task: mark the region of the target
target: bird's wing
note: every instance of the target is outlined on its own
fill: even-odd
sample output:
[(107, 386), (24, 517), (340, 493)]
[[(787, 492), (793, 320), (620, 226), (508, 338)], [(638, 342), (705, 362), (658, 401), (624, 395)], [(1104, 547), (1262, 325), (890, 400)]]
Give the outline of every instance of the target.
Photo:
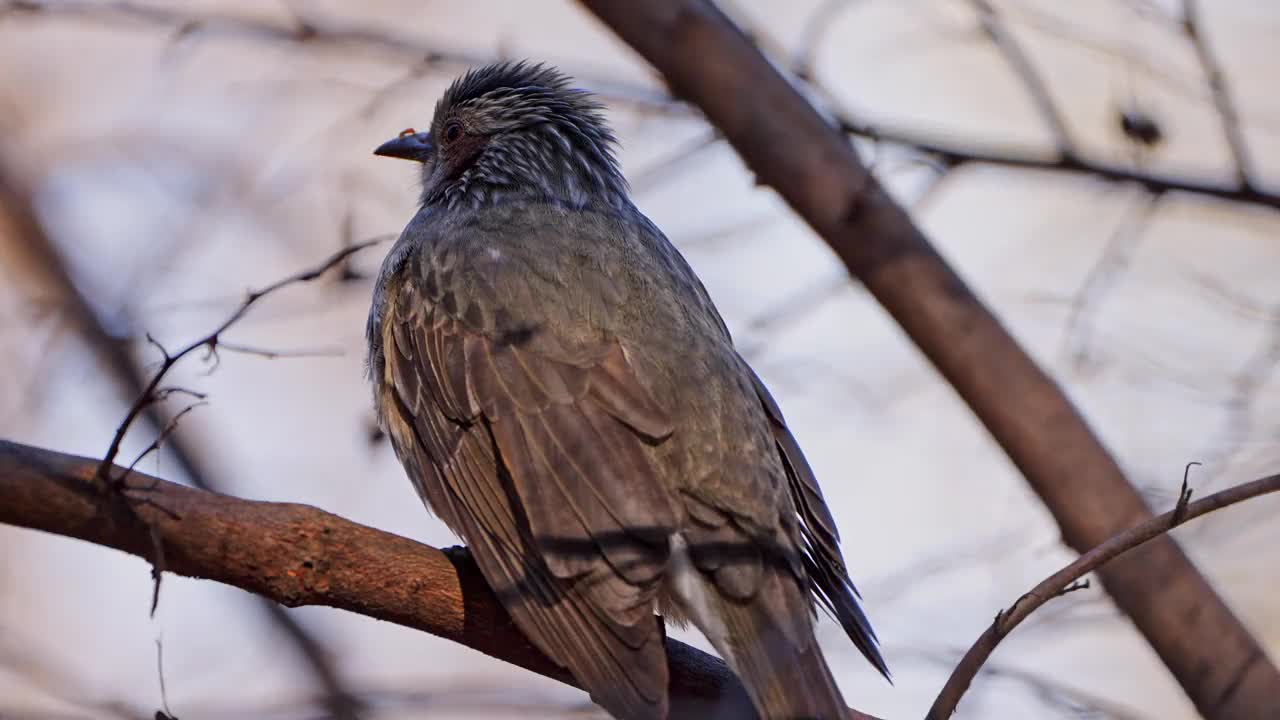
[(839, 549), (839, 534), (816, 477), (784, 419), (781, 410), (757, 374), (747, 366), (757, 393), (768, 414), (778, 450), (783, 459), (800, 525), (803, 562), (813, 595), (836, 619), (867, 660), (886, 677), (890, 675), (887, 666), (878, 649), (878, 640), (858, 601), (858, 593), (852, 582)]
[[(732, 456), (722, 462), (731, 471), (702, 484), (704, 493), (688, 488), (682, 495), (689, 520), (683, 529), (669, 572), (685, 609), (741, 677), (761, 717), (843, 718), (844, 702), (814, 634), (814, 598), (833, 613), (868, 659), (885, 673), (871, 628), (862, 612), (839, 551), (837, 529), (814, 476), (771, 395), (748, 365), (735, 355), (725, 360), (743, 382), (744, 419), (724, 444), (761, 450), (747, 454), (755, 461), (735, 466)], [(760, 507), (770, 487), (778, 488), (772, 506)], [(744, 493), (742, 489), (753, 478), (757, 486)]]
[(380, 403), (396, 450), (427, 503), (468, 542), (480, 569), (517, 624), (540, 650), (569, 669), (598, 703), (622, 718), (663, 718), (666, 714), (667, 671), (662, 634), (653, 611), (655, 592), (665, 566), (677, 517), (646, 445), (660, 442), (671, 430), (671, 422), (634, 375), (622, 346), (604, 335), (590, 342), (558, 332), (555, 320), (536, 316), (538, 303), (509, 303), (510, 297), (529, 297), (521, 273), (492, 268), (453, 273), (421, 260), (392, 285), (381, 331), (384, 361)]

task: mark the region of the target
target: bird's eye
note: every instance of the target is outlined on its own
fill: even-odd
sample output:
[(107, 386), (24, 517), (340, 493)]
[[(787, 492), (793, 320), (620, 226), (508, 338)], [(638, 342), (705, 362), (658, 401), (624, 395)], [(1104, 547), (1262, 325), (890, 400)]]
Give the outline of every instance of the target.
[(452, 122), (445, 128), (444, 135), (444, 139), (448, 142), (454, 142), (458, 140), (462, 134), (463, 130), (460, 124), (456, 122)]

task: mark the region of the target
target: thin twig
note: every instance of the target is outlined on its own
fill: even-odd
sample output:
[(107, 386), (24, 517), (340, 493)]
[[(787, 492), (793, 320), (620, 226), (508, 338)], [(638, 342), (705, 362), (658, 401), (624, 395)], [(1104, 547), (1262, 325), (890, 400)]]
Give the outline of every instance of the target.
[(712, 129), (697, 136), (632, 174), (629, 183), (634, 193), (642, 193), (655, 186), (661, 181), (667, 179), (673, 168), (687, 164), (690, 159), (706, 150), (716, 147), (724, 139)]
[(994, 165), (1008, 168), (1085, 174), (1109, 181), (1135, 184), (1154, 194), (1170, 192), (1184, 192), (1280, 210), (1280, 193), (1263, 190), (1253, 185), (1223, 184), (1214, 180), (1149, 172), (1136, 167), (1074, 156), (1048, 156), (966, 144), (909, 130), (869, 123), (846, 111), (836, 111), (835, 116), (841, 129), (846, 133), (903, 146), (918, 152), (933, 156), (953, 167), (969, 163)]
[(328, 358), (343, 357), (344, 351), (340, 348), (325, 348), (306, 350), (274, 350), (262, 348), (220, 340), (218, 344), (219, 350), (269, 359), (292, 358)]
[(1183, 13), (1182, 28), (1193, 48), (1211, 91), (1214, 103), (1218, 113), (1224, 137), (1234, 162), (1237, 183), (1242, 188), (1252, 188), (1254, 175), (1251, 158), (1248, 151), (1240, 118), (1223, 73), (1217, 59), (1209, 48), (1200, 19), (1199, 4), (1196, 0), (1183, 0)]
[[(157, 452), (177, 428), (181, 418), (196, 408), (208, 404), (206, 400), (202, 399), (190, 404), (174, 415), (148, 446), (136, 456), (126, 469), (126, 476), (134, 471), (138, 463), (153, 452)], [(180, 388), (170, 388), (167, 390), (191, 392)], [(120, 478), (118, 482), (124, 482), (124, 478)]]
[(1071, 297), (1064, 332), (1066, 350), (1075, 369), (1080, 372), (1091, 366), (1093, 348), (1092, 336), (1095, 325), (1094, 321), (1108, 295), (1112, 293), (1131, 266), (1136, 249), (1148, 224), (1159, 208), (1162, 197), (1138, 190), (1139, 195), (1116, 226), (1097, 260), (1090, 269), (1080, 287)]
[[(444, 49), (407, 34), (369, 24), (351, 23), (315, 16), (293, 18), (293, 22), (281, 23), (260, 15), (188, 11), (158, 4), (154, 5), (121, 0), (98, 2), (91, 0), (11, 0), (0, 4), (0, 14), (9, 13), (106, 21), (176, 30), (180, 38), (187, 38), (202, 34), (227, 36), (249, 41), (292, 44), (316, 47), (355, 47), (367, 49), (387, 56), (444, 68), (453, 68), (483, 65), (501, 58), (488, 54), (477, 54)], [(672, 100), (665, 94), (649, 88), (605, 78), (579, 77), (598, 94), (611, 101), (643, 108), (660, 108), (672, 106)]]
[(161, 705), (164, 715), (168, 718), (175, 718), (169, 707), (164, 673), (163, 652), (163, 646), (161, 638), (156, 638), (157, 662), (157, 669), (161, 699)]
[(1233, 487), (1191, 502), (1184, 472), (1183, 489), (1175, 509), (1131, 528), (1105, 541), (1040, 583), (1016, 601), (1008, 610), (998, 613), (995, 620), (977, 640), (956, 667), (926, 716), (927, 720), (945, 720), (953, 714), (960, 700), (983, 665), (1003, 638), (1045, 603), (1078, 587), (1076, 581), (1120, 555), (1164, 534), (1183, 523), (1222, 508), (1269, 493), (1280, 492), (1280, 475), (1269, 476)]
[[(109, 472), (118, 454), (122, 442), (129, 429), (142, 411), (157, 400), (157, 389), (172, 368), (187, 355), (201, 348), (208, 350), (206, 358), (215, 361), (222, 333), (239, 321), (258, 300), (276, 291), (294, 284), (311, 282), (355, 253), (381, 241), (374, 239), (345, 247), (332, 255), (317, 267), (281, 279), (259, 290), (250, 292), (242, 303), (216, 329), (172, 354), (160, 346), (163, 362), (130, 408), (114, 435), (111, 443), (102, 461), (98, 475), (99, 480), (113, 485), (119, 482), (120, 478), (111, 478)], [(149, 337), (153, 344), (158, 344)]]
[(1041, 76), (1022, 46), (1004, 25), (994, 7), (986, 0), (968, 0), (976, 12), (983, 30), (1021, 81), (1024, 88), (1031, 97), (1044, 121), (1053, 135), (1060, 156), (1068, 159), (1077, 155), (1074, 142), (1063, 115), (1053, 99), (1047, 83)]

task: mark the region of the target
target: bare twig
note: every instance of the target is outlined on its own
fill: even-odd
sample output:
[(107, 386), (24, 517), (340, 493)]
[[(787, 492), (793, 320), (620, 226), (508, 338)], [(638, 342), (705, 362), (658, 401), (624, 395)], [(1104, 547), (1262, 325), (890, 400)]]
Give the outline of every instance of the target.
[(1253, 185), (1245, 186), (1223, 184), (1216, 181), (1150, 172), (1135, 167), (1073, 156), (1041, 156), (1024, 152), (969, 145), (951, 140), (936, 138), (927, 134), (869, 123), (846, 111), (837, 111), (835, 115), (841, 129), (848, 133), (899, 145), (933, 156), (953, 167), (968, 163), (985, 164), (1016, 169), (1077, 173), (1093, 176), (1108, 181), (1135, 184), (1154, 194), (1170, 192), (1184, 192), (1280, 210), (1280, 193), (1263, 190)]
[(1015, 37), (1005, 26), (995, 9), (988, 0), (968, 0), (976, 12), (983, 30), (1019, 78), (1024, 88), (1032, 99), (1053, 136), (1061, 157), (1070, 158), (1077, 155), (1074, 142), (1063, 115), (1053, 99), (1048, 85), (1036, 69), (1030, 58)]
[[(176, 32), (183, 38), (205, 35), (221, 35), (254, 42), (283, 43), (317, 47), (354, 47), (367, 49), (393, 58), (444, 68), (454, 68), (485, 64), (502, 58), (491, 55), (447, 50), (391, 29), (318, 17), (294, 17), (288, 22), (276, 22), (262, 15), (209, 12), (191, 12), (171, 6), (116, 0), (97, 2), (93, 0), (11, 0), (0, 3), (0, 14), (8, 13), (112, 22), (127, 25), (153, 26)], [(580, 80), (589, 84), (596, 93), (611, 101), (643, 108), (663, 108), (672, 106), (670, 97), (650, 89), (605, 78), (582, 76)], [(361, 112), (377, 107), (377, 92), (372, 106), (366, 106)]]
[[(980, 676), (993, 681), (1003, 681), (1022, 688), (1035, 696), (1044, 705), (1044, 717), (1081, 718), (1092, 718), (1110, 720), (1156, 720), (1136, 709), (1075, 686), (1079, 679), (1076, 675), (1054, 672), (1047, 669), (1037, 672), (1021, 666), (988, 661), (981, 669)], [(896, 652), (894, 657), (914, 657), (949, 673), (964, 650), (923, 650), (913, 648)], [(1145, 698), (1136, 698), (1131, 701), (1138, 707)], [(1046, 613), (1040, 612), (1035, 617), (1041, 617)]]
[(664, 155), (647, 166), (631, 174), (630, 184), (634, 192), (642, 193), (657, 185), (660, 180), (667, 179), (673, 168), (686, 164), (692, 157), (714, 147), (724, 139), (713, 131), (703, 133)]
[(1223, 72), (1209, 46), (1200, 19), (1199, 4), (1197, 0), (1183, 0), (1183, 14), (1182, 27), (1195, 52), (1208, 84), (1218, 113), (1224, 137), (1234, 163), (1238, 185), (1245, 189), (1252, 188), (1254, 175), (1251, 158), (1248, 152), (1240, 118)]
[(808, 82), (816, 82), (815, 73), (816, 60), (815, 55), (825, 35), (834, 24), (837, 16), (862, 0), (825, 0), (810, 12), (801, 31), (797, 54), (791, 63), (794, 74), (799, 78)]
[(1159, 208), (1161, 197), (1138, 190), (1139, 196), (1117, 224), (1098, 259), (1087, 274), (1081, 286), (1072, 296), (1065, 325), (1065, 346), (1071, 362), (1078, 372), (1090, 366), (1093, 351), (1092, 334), (1095, 318), (1107, 297), (1117, 285), (1131, 265), (1134, 253), (1147, 225)]
[[(155, 561), (152, 529), (162, 537), (169, 572), (227, 583), (291, 607), (312, 605), (335, 607), (428, 632), (571, 685), (572, 677), (533, 647), (514, 625), (464, 549), (439, 550), (302, 505), (250, 501), (182, 486), (139, 473), (148, 488), (125, 490), (132, 495), (140, 494), (176, 511), (180, 520), (145, 506), (130, 511), (95, 488), (99, 462), (0, 440), (0, 522), (81, 539)], [(750, 703), (740, 683), (721, 660), (668, 637), (666, 644), (670, 673), (671, 717), (691, 720), (712, 717), (753, 718)], [(852, 720), (875, 720), (853, 711)]]
[(297, 350), (273, 350), (220, 340), (218, 344), (218, 350), (270, 359), (293, 358), (315, 358), (326, 357), (330, 358), (341, 357), (345, 352), (339, 347)]
[(953, 672), (928, 713), (927, 720), (945, 720), (951, 716), (973, 679), (1001, 640), (1035, 611), (1049, 601), (1082, 586), (1076, 582), (1085, 575), (1098, 569), (1118, 556), (1165, 534), (1182, 523), (1222, 508), (1269, 493), (1280, 492), (1280, 475), (1272, 475), (1218, 492), (1194, 502), (1188, 502), (1190, 495), (1184, 476), (1183, 490), (1175, 509), (1146, 521), (1107, 540), (1046, 579), (1016, 601), (1007, 611), (1001, 612), (965, 655)]
[(158, 451), (177, 428), (181, 418), (196, 408), (207, 404), (202, 395), (182, 388), (165, 388), (157, 395), (166, 397), (169, 393), (163, 391), (179, 391), (193, 394), (202, 399), (188, 405), (180, 411), (171, 417), (169, 421), (148, 446), (136, 456), (126, 469), (126, 476), (134, 470), (139, 462), (152, 453)]
[(169, 707), (164, 673), (163, 650), (162, 639), (156, 638), (157, 671), (161, 700), (161, 705), (163, 713), (168, 717), (172, 718), (173, 714)]
[(162, 397), (156, 392), (170, 370), (187, 355), (199, 349), (205, 349), (208, 353), (206, 357), (215, 361), (222, 334), (240, 320), (258, 300), (278, 290), (295, 284), (311, 282), (355, 253), (379, 242), (378, 238), (345, 247), (332, 255), (317, 267), (284, 278), (256, 291), (251, 291), (240, 305), (219, 325), (210, 333), (194, 341), (172, 354), (148, 336), (149, 341), (160, 350), (163, 359), (161, 365), (144, 387), (142, 392), (130, 408), (113, 436), (111, 443), (101, 463), (98, 476), (101, 481), (114, 485), (120, 484), (122, 477), (109, 477), (109, 472), (115, 461), (124, 437), (141, 412)]

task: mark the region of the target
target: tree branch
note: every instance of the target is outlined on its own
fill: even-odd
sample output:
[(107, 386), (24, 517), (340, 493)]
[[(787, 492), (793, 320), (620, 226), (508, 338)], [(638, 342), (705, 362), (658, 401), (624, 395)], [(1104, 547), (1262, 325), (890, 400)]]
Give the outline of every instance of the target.
[(1184, 192), (1280, 210), (1280, 194), (1263, 190), (1252, 185), (1234, 186), (1195, 178), (1155, 173), (1128, 166), (1071, 155), (1047, 156), (968, 145), (906, 130), (867, 123), (845, 111), (839, 110), (834, 113), (840, 129), (850, 134), (897, 145), (934, 157), (951, 168), (966, 163), (986, 164), (1015, 169), (1078, 173), (1108, 181), (1135, 184), (1154, 194), (1169, 192)]
[(1214, 55), (1209, 48), (1200, 20), (1199, 3), (1195, 0), (1183, 0), (1183, 16), (1182, 27), (1195, 52), (1208, 84), (1218, 113), (1224, 137), (1235, 166), (1237, 181), (1241, 188), (1248, 189), (1253, 187), (1253, 171), (1251, 159), (1248, 152), (1241, 122), (1223, 73)]
[(1053, 99), (1047, 84), (1036, 70), (1034, 65), (1020, 44), (1004, 25), (995, 9), (988, 0), (969, 0), (978, 16), (982, 28), (1020, 80), (1024, 88), (1031, 97), (1054, 139), (1061, 157), (1070, 158), (1077, 154), (1073, 140), (1064, 118)]
[[(33, 16), (139, 24), (172, 29), (184, 37), (203, 31), (253, 40), (301, 45), (355, 46), (379, 51), (414, 62), (406, 77), (413, 78), (434, 67), (480, 65), (498, 58), (448, 51), (377, 28), (298, 19), (292, 26), (257, 17), (212, 13), (194, 13), (157, 6), (138, 5), (124, 0), (102, 3), (79, 0), (9, 0), (7, 6), (0, 2), (0, 11)], [(1280, 210), (1280, 194), (1249, 184), (1228, 185), (1194, 177), (1161, 174), (1070, 153), (1047, 156), (968, 144), (939, 136), (877, 123), (842, 108), (834, 112), (844, 130), (853, 134), (898, 145), (934, 156), (950, 167), (964, 163), (982, 163), (1012, 168), (1088, 174), (1108, 181), (1136, 183), (1152, 192), (1187, 192)], [(672, 113), (686, 113), (684, 106), (668, 95), (630, 84), (579, 76), (602, 98), (648, 110)], [(814, 12), (806, 36), (815, 42), (835, 12), (853, 3), (849, 0), (831, 0)], [(795, 61), (797, 75), (813, 83), (812, 57), (801, 57)], [(364, 115), (388, 90), (402, 86), (398, 81), (376, 93), (357, 115)]]
[[(664, 75), (674, 95), (697, 104), (765, 185), (773, 187), (835, 251), (852, 275), (860, 279), (974, 411), (1054, 515), (1066, 543), (1082, 552), (1153, 516), (1138, 493), (1058, 386), (1020, 347), (867, 170), (844, 135), (827, 123), (741, 32), (706, 0), (581, 0), (584, 4)], [(1121, 609), (1128, 614), (1205, 717), (1219, 720), (1256, 717), (1256, 709), (1280, 696), (1280, 675), (1252, 637), (1172, 539), (1163, 535), (1099, 570), (1104, 585)]]
[(1222, 508), (1269, 493), (1280, 492), (1280, 475), (1273, 475), (1215, 493), (1195, 502), (1189, 502), (1190, 492), (1184, 487), (1178, 503), (1174, 509), (1115, 536), (1082, 555), (1023, 595), (1008, 609), (998, 614), (993, 622), (977, 640), (956, 667), (928, 713), (926, 720), (945, 720), (953, 714), (962, 696), (1001, 640), (1045, 603), (1072, 590), (1083, 588), (1076, 581), (1106, 564), (1116, 557), (1160, 536), (1190, 520)]
[[(100, 464), (100, 479), (109, 481), (109, 470), (114, 464), (122, 442), (132, 425), (141, 413), (163, 398), (163, 391), (159, 386), (172, 368), (186, 356), (202, 348), (206, 349), (215, 362), (223, 334), (240, 321), (253, 305), (263, 298), (281, 289), (295, 284), (312, 282), (356, 253), (382, 241), (378, 238), (347, 245), (316, 267), (279, 280), (259, 290), (250, 292), (229, 316), (210, 333), (190, 343), (175, 353), (171, 353), (148, 335), (148, 341), (162, 353), (162, 364), (144, 386), (115, 432), (106, 454)], [(131, 465), (126, 471), (125, 477), (132, 469)], [(263, 351), (253, 351), (262, 354), (271, 354)], [(244, 347), (236, 346), (243, 353)]]
[[(334, 607), (431, 633), (548, 677), (573, 685), (573, 678), (534, 648), (508, 618), (464, 548), (438, 550), (399, 536), (363, 526), (309, 506), (244, 500), (173, 484), (134, 470), (126, 495), (105, 491), (97, 477), (98, 461), (0, 440), (0, 522), (80, 539), (155, 561), (153, 531), (164, 547), (166, 571), (233, 585), (289, 607), (312, 605)], [(751, 718), (755, 716), (741, 684), (721, 660), (668, 637), (672, 718)], [(852, 720), (876, 720), (870, 716), (853, 712)]]
[[(190, 38), (202, 34), (229, 36), (248, 41), (320, 47), (349, 47), (367, 49), (415, 63), (409, 77), (417, 76), (427, 69), (476, 66), (499, 60), (499, 56), (444, 49), (441, 45), (428, 44), (408, 34), (367, 24), (343, 22), (318, 14), (315, 18), (295, 13), (289, 22), (277, 22), (258, 14), (188, 11), (180, 8), (121, 0), (102, 2), (89, 0), (0, 0), (0, 14), (89, 20), (170, 29), (176, 38)], [(611, 81), (606, 78), (578, 77), (589, 83), (595, 93), (612, 101), (644, 108), (669, 108), (674, 104), (669, 97), (638, 85)]]

